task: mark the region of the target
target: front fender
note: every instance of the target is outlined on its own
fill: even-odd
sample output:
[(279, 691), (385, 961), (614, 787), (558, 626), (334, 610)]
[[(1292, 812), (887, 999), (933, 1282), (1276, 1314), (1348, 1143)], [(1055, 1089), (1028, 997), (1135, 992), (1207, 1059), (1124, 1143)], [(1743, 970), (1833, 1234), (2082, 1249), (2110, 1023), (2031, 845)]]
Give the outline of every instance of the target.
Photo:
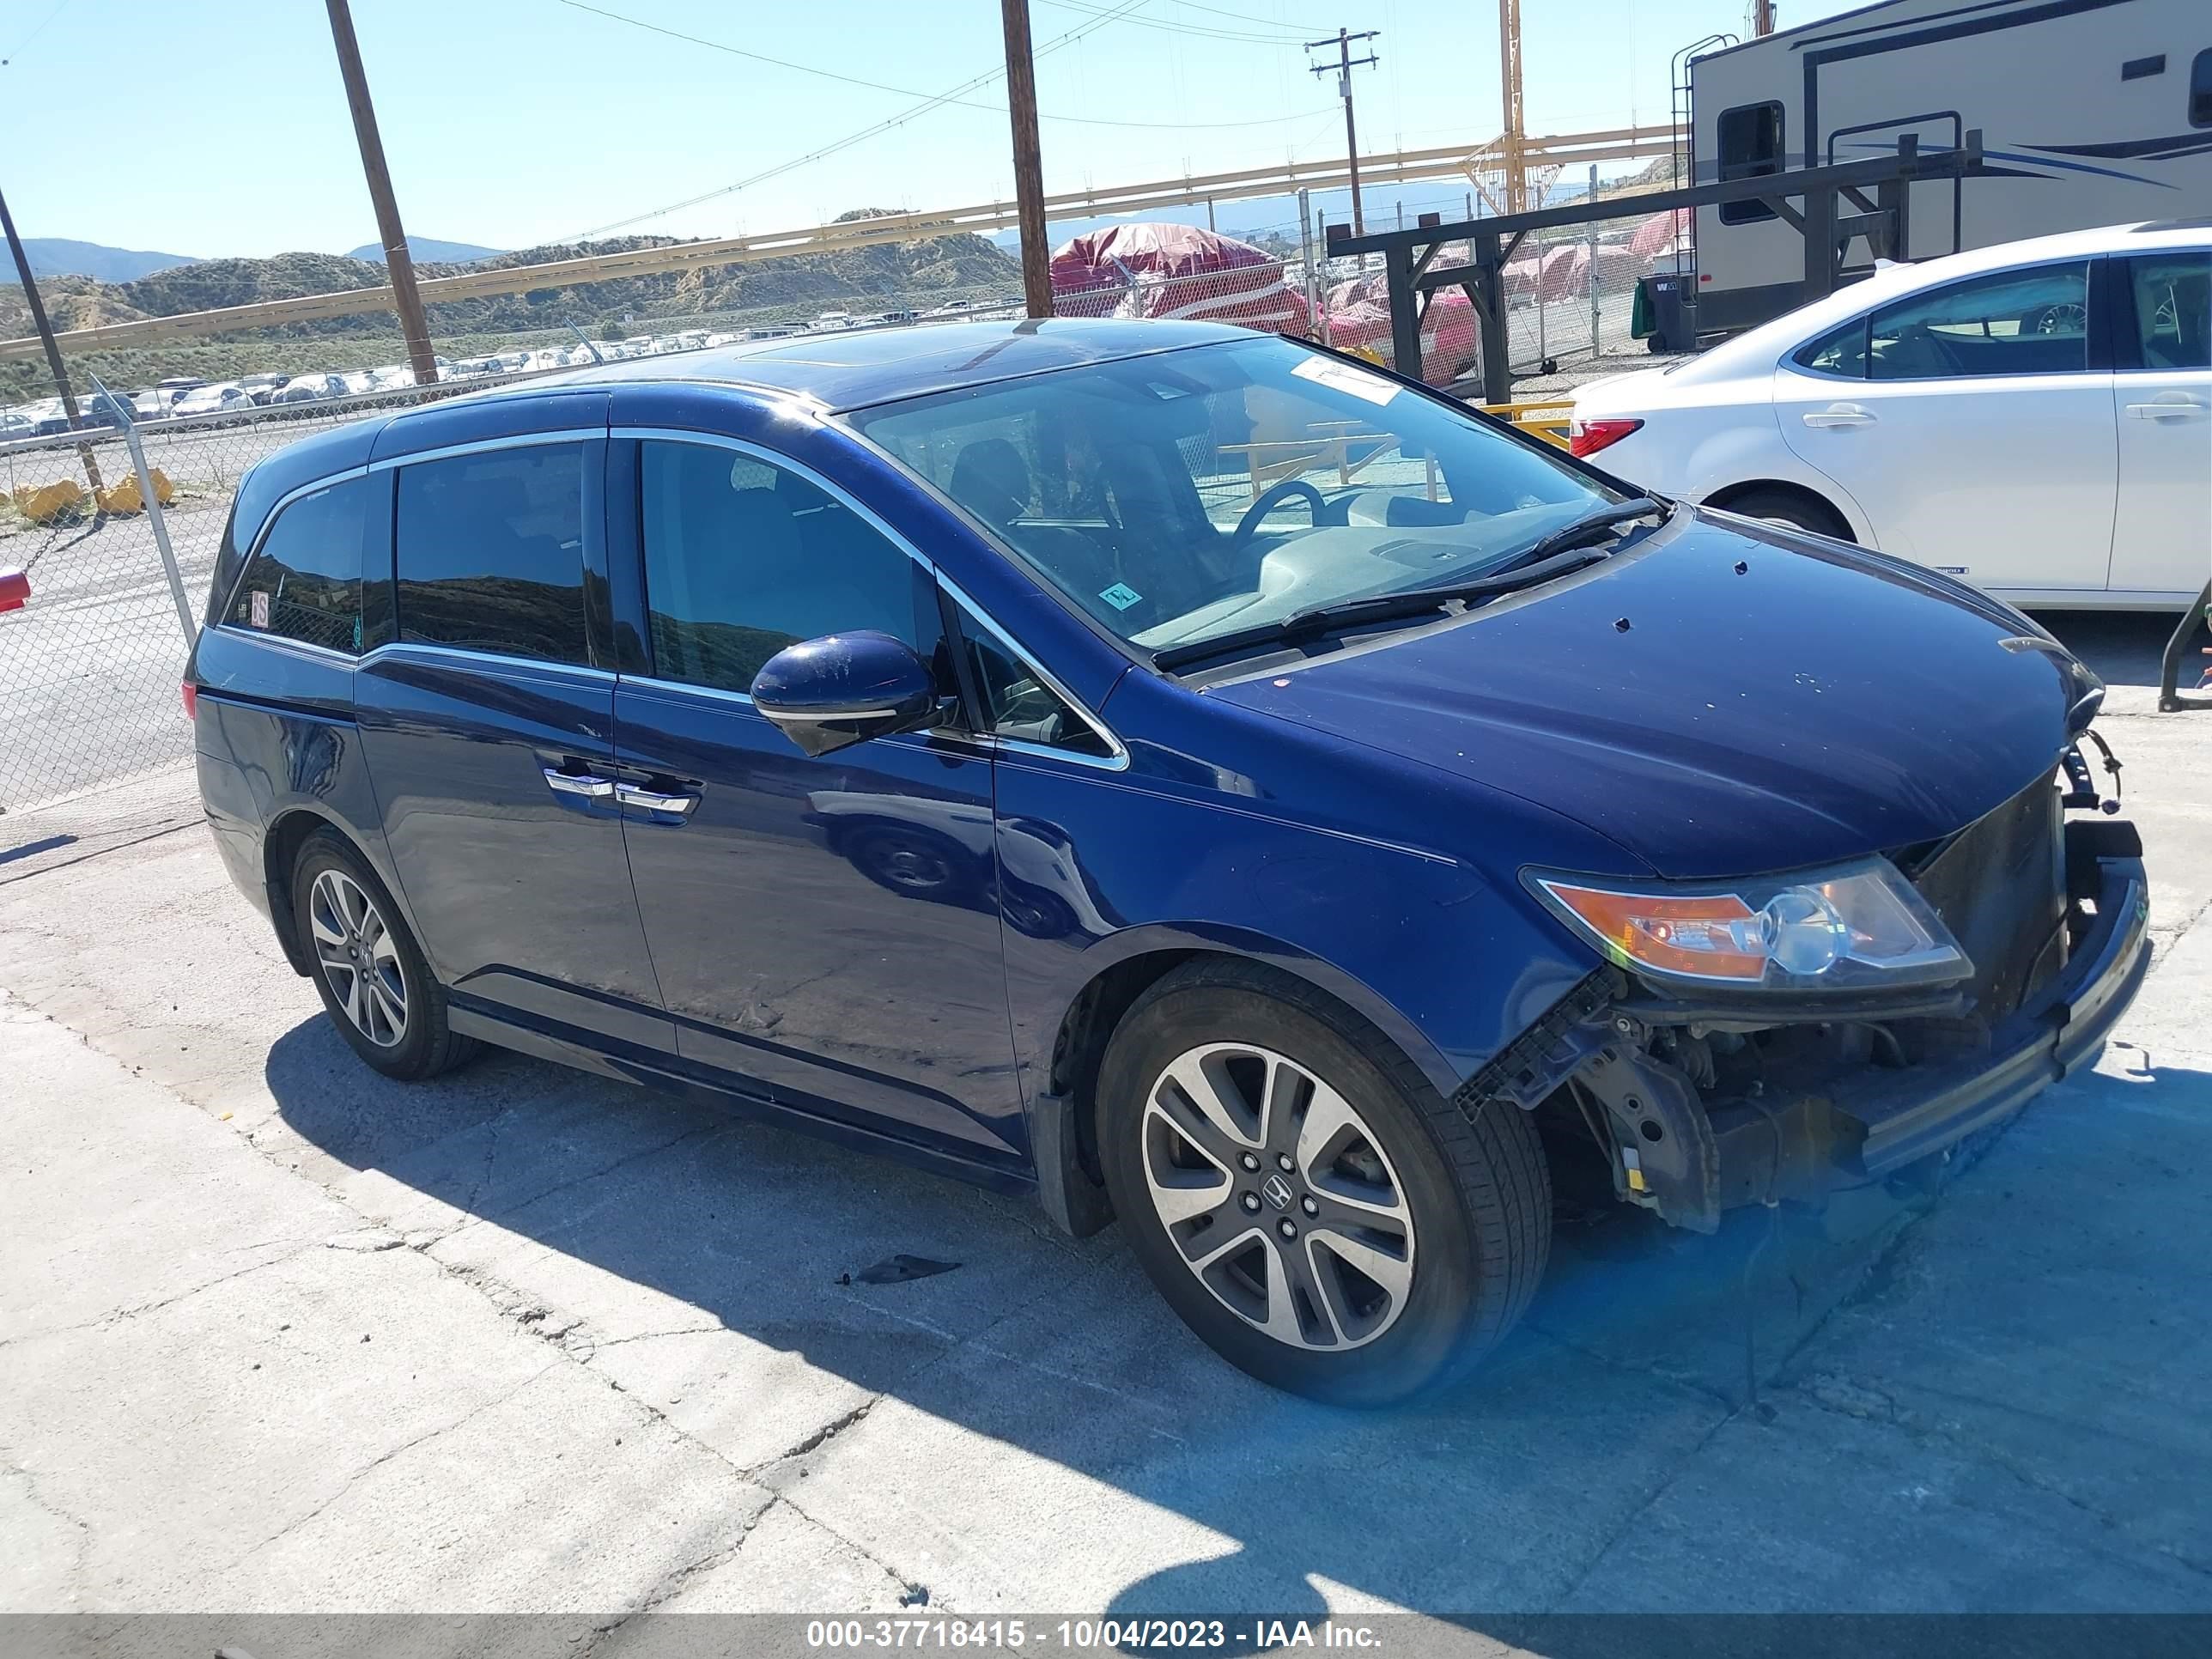
[(1033, 864), (1026, 880), (1060, 895), (1066, 929), (1048, 935), (1010, 927), (1004, 933), (1011, 1019), (1025, 1103), (1048, 1088), (1055, 1038), (1085, 987), (1107, 969), (1149, 952), (1209, 951), (1266, 962), (1317, 986), (1370, 1020), (1446, 1095), (1535, 1020), (1595, 967), (1596, 958), (1516, 888), (1505, 889), (1459, 860), (1121, 782), (1000, 760), (997, 786), (1001, 824), (1058, 825), (1059, 865), (1045, 884)]

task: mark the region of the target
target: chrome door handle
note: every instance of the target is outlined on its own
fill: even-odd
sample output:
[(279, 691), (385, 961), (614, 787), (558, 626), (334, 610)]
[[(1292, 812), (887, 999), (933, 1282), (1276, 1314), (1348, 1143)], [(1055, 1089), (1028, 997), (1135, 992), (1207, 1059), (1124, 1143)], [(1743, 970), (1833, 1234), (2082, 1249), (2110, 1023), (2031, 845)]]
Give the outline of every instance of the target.
[(673, 814), (679, 817), (687, 817), (698, 802), (693, 794), (663, 793), (626, 783), (614, 785), (612, 792), (619, 805)]
[(616, 795), (617, 787), (613, 781), (587, 774), (572, 774), (549, 767), (542, 769), (548, 786), (556, 793), (588, 799), (605, 799)]
[(1848, 404), (1835, 404), (1826, 409), (1806, 411), (1802, 418), (1805, 426), (1815, 428), (1835, 428), (1859, 426), (1874, 423), (1875, 417), (1864, 409)]
[(2127, 414), (2135, 419), (2161, 420), (2187, 418), (2205, 413), (2207, 405), (2193, 398), (2179, 397), (2151, 402), (2125, 405)]

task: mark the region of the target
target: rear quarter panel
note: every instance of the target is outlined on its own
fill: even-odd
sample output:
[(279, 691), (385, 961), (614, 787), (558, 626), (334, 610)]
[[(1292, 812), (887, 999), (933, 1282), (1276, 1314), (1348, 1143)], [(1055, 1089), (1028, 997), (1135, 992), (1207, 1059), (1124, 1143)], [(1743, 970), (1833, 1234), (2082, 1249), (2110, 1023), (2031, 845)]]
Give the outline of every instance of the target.
[(195, 727), (196, 758), (204, 804), (217, 847), (233, 878), (264, 914), (281, 896), (269, 891), (263, 853), (266, 838), (282, 818), (302, 811), (338, 828), (360, 848), (396, 896), (399, 892), (380, 827), (380, 814), (352, 715), (354, 665), (325, 653), (240, 636), (222, 628), (209, 628), (200, 636), (196, 661), (201, 688)]

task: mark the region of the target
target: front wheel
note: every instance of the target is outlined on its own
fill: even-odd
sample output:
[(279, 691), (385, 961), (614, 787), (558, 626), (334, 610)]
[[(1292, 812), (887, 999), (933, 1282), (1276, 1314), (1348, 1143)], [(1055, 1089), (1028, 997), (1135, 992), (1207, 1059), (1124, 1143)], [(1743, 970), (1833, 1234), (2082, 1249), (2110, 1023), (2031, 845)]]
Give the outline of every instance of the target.
[(1471, 1116), (1454, 1107), (1378, 1033), (1303, 982), (1254, 963), (1197, 963), (1171, 973), (1137, 1000), (1109, 1042), (1099, 1079), (1099, 1149), (1106, 1182), (1133, 1248), (1158, 1288), (1195, 1333), (1231, 1362), (1270, 1384), (1337, 1403), (1374, 1406), (1403, 1399), (1454, 1376), (1495, 1345), (1522, 1312), (1547, 1261), (1550, 1228), (1549, 1181), (1534, 1125), (1524, 1113), (1495, 1103)]

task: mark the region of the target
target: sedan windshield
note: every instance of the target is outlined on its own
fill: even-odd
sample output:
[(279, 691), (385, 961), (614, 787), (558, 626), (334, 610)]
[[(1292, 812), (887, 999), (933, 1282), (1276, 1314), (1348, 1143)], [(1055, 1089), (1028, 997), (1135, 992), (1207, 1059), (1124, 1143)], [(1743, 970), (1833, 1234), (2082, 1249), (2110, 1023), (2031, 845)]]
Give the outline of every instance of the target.
[(1013, 552), (1119, 636), (1151, 652), (1189, 647), (1356, 600), (1457, 583), (1508, 565), (1550, 535), (1620, 499), (1590, 480), (1490, 428), (1468, 413), (1360, 366), (1277, 337), (1097, 363), (860, 411), (853, 420), (870, 438), (989, 527)]

